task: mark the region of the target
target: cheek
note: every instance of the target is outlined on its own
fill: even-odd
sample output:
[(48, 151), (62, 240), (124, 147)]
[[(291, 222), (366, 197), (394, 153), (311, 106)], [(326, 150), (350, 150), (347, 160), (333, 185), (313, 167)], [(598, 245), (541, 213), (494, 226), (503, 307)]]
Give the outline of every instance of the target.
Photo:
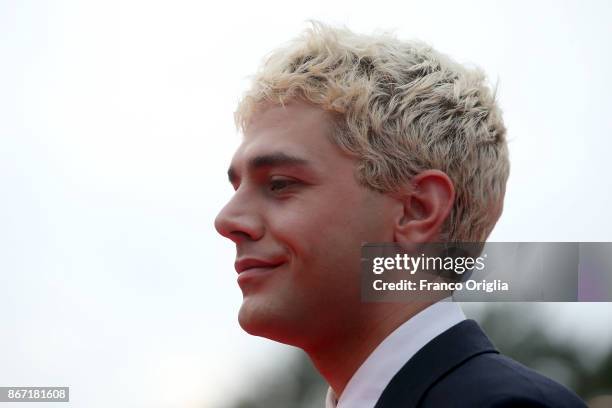
[[(348, 254), (347, 249), (356, 245), (359, 246), (359, 242), (348, 243), (347, 237), (354, 238), (350, 230), (354, 225), (350, 212), (340, 209), (338, 205), (323, 205), (313, 202), (294, 202), (293, 205), (276, 209), (269, 221), (269, 231), (274, 241), (281, 245), (290, 256), (293, 264), (293, 269), (300, 277), (294, 276), (294, 279), (315, 280), (330, 273), (330, 269), (337, 268), (341, 258), (351, 257), (355, 254)], [(300, 271), (307, 271), (306, 274)]]
[(324, 229), (325, 223), (321, 217), (314, 217), (307, 215), (308, 212), (295, 211), (290, 213), (278, 212), (274, 217), (274, 221), (269, 224), (270, 228), (270, 232), (274, 240), (281, 244), (289, 252), (294, 256), (301, 258), (311, 256), (312, 248), (313, 244), (319, 243), (324, 235)]
[(302, 264), (312, 266), (316, 265), (321, 266), (325, 265), (329, 268), (337, 268), (349, 264), (358, 268), (362, 242), (389, 242), (393, 237), (385, 228), (385, 203), (367, 196), (354, 194), (349, 197), (339, 194), (332, 197), (320, 197), (316, 200), (288, 202), (286, 205), (277, 207), (271, 214), (268, 223), (273, 239), (282, 245)]
[(337, 227), (339, 223), (345, 225), (350, 223), (344, 221), (350, 215), (346, 211), (338, 209), (338, 203), (331, 198), (324, 195), (315, 196), (314, 194), (307, 198), (296, 198), (285, 202), (275, 207), (269, 214), (267, 222), (271, 233), (284, 240), (295, 242), (307, 242), (322, 236), (328, 227)]
[(350, 208), (336, 203), (325, 207), (320, 206), (315, 210), (301, 212), (299, 217), (293, 217), (279, 218), (279, 227), (282, 231), (284, 241), (295, 256), (297, 262), (308, 269), (310, 275), (329, 279), (331, 274), (337, 275), (346, 269), (352, 269), (359, 266), (361, 245), (372, 231), (364, 225), (364, 221)]

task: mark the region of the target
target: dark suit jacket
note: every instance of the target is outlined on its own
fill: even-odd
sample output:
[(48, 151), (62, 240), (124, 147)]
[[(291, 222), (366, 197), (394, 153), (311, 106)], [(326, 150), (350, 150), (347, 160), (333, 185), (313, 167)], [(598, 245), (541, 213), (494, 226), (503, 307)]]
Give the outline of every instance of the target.
[(409, 360), (390, 382), (374, 408), (400, 408), (417, 407), (421, 408), (438, 407), (444, 408), (519, 407), (561, 408), (566, 407), (586, 407), (585, 403), (572, 391), (499, 353), (475, 321), (466, 320), (452, 327), (431, 341)]

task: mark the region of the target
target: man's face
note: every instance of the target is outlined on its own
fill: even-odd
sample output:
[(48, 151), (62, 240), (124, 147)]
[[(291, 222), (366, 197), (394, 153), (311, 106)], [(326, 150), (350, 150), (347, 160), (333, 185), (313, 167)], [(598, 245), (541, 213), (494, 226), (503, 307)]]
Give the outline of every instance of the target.
[(283, 107), (273, 106), (258, 111), (245, 133), (243, 142), (233, 157), (229, 173), (235, 194), (218, 215), (215, 224), (219, 233), (235, 242), (237, 251), (236, 264), (239, 285), (243, 294), (243, 302), (239, 314), (239, 323), (248, 333), (303, 347), (313, 342), (324, 342), (332, 333), (357, 325), (360, 317), (360, 249), (363, 242), (393, 242), (392, 216), (396, 203), (390, 198), (358, 184), (355, 175), (355, 159), (347, 155), (331, 142), (329, 117), (323, 110), (300, 102), (294, 102)]

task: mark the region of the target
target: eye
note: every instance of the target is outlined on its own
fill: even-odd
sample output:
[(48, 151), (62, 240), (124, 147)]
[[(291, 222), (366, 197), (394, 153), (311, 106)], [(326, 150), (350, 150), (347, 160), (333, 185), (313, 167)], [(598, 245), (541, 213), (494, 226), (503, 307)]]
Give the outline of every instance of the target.
[(270, 179), (268, 186), (269, 190), (274, 193), (278, 193), (283, 191), (290, 187), (295, 185), (299, 183), (297, 180), (289, 178), (281, 177), (274, 177)]

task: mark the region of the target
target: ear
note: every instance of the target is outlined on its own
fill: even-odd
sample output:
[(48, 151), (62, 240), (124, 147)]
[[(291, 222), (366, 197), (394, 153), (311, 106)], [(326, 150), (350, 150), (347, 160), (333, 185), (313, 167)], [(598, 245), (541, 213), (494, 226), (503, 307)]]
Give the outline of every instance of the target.
[(400, 192), (395, 197), (403, 203), (403, 214), (395, 220), (394, 237), (396, 242), (406, 247), (427, 242), (435, 242), (439, 240), (441, 229), (452, 209), (455, 197), (455, 191), (454, 186), (447, 174), (439, 170), (426, 170), (413, 177), (411, 186)]

